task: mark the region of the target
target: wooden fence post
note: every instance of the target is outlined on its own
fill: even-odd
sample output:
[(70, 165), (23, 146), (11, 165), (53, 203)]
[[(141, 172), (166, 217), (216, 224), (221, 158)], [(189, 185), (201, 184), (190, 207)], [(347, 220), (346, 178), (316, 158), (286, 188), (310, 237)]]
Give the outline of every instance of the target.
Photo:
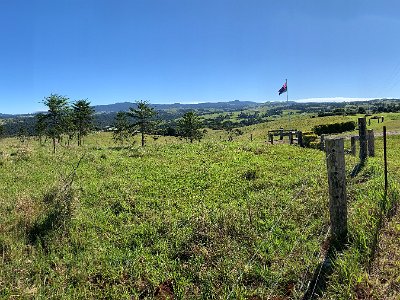
[(366, 125), (366, 121), (365, 117), (363, 118), (358, 118), (359, 133), (360, 149), (359, 157), (362, 162), (366, 160), (368, 154), (367, 151), (367, 138)]
[(325, 149), (325, 135), (322, 134), (320, 137), (320, 149), (323, 150)]
[(253, 134), (251, 134), (250, 137), (250, 141), (253, 141)]
[(370, 157), (374, 157), (375, 156), (374, 145), (374, 133), (372, 129), (369, 129), (368, 132), (367, 136), (368, 138), (368, 154)]
[(298, 140), (298, 144), (300, 147), (304, 147), (303, 142), (302, 132), (300, 131), (297, 132)]
[(387, 159), (387, 137), (386, 126), (383, 126), (383, 133), (384, 151), (384, 173), (385, 191), (385, 195), (387, 195), (388, 185), (388, 176)]
[(293, 133), (291, 132), (289, 132), (289, 144), (292, 145), (293, 143)]
[(280, 140), (283, 140), (283, 128), (280, 128)]
[(347, 241), (347, 206), (346, 183), (345, 165), (344, 144), (344, 138), (337, 138), (335, 139), (326, 139), (325, 143), (326, 151), (326, 156), (329, 188), (330, 206), (330, 218), (332, 238), (333, 245), (338, 249), (341, 249)]
[(273, 134), (271, 132), (270, 136), (269, 134), (270, 142), (272, 145), (274, 142)]
[(355, 136), (351, 136), (351, 153), (354, 157), (356, 154), (356, 138)]

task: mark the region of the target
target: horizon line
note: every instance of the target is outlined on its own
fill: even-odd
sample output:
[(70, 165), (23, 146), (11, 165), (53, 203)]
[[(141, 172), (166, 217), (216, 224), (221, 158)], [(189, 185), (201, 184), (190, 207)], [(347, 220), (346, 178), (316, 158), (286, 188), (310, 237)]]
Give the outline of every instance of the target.
[[(345, 102), (356, 102), (378, 100), (383, 100), (400, 99), (395, 97), (377, 97), (373, 98), (363, 97), (314, 97), (312, 98), (304, 98), (289, 100), (289, 102), (304, 103), (328, 103), (332, 102), (336, 103)], [(288, 102), (285, 100), (277, 99), (264, 101), (260, 100), (244, 100), (234, 99), (236, 100), (216, 101), (198, 101), (178, 102), (172, 101), (165, 103), (153, 103), (149, 102), (150, 105), (171, 105), (176, 104), (185, 105), (200, 104), (221, 103), (238, 101), (243, 102), (265, 103), (272, 102)], [(28, 112), (16, 113), (10, 112), (0, 113), (0, 115), (26, 115), (35, 114), (44, 111), (42, 110), (38, 110), (33, 112)], [(128, 101), (122, 101), (106, 104), (92, 104), (92, 106), (105, 106), (124, 103), (135, 103)]]

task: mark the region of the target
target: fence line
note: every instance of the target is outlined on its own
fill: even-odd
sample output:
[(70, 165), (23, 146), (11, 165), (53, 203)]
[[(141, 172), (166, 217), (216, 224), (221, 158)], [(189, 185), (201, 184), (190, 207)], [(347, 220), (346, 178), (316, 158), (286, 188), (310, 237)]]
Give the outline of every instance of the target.
[[(347, 201), (346, 180), (344, 142), (343, 138), (329, 138), (324, 137), (323, 142), (325, 147), (320, 147), (327, 150), (325, 159), (327, 167), (329, 188), (330, 205), (330, 225), (324, 236), (324, 242), (328, 239), (329, 234), (331, 234), (331, 242), (329, 251), (321, 247), (318, 256), (319, 260), (324, 251), (328, 252), (324, 255), (328, 255), (333, 248), (340, 252), (344, 247), (347, 241)], [(351, 154), (356, 156), (356, 141), (360, 142), (359, 156), (360, 162), (359, 167), (361, 168), (368, 156), (373, 157), (375, 154), (375, 139), (373, 130), (366, 130), (366, 118), (359, 118), (359, 136), (351, 136)], [(330, 263), (331, 259), (326, 256), (324, 262), (320, 263), (315, 271), (314, 279), (311, 282), (304, 297), (309, 297), (306, 299), (313, 299), (315, 295), (321, 280), (326, 281), (326, 272), (324, 264), (328, 261)], [(385, 171), (385, 196), (387, 192), (387, 174), (386, 139), (386, 125), (383, 128)], [(277, 226), (289, 208), (285, 208), (267, 233), (268, 238)], [(234, 289), (240, 282), (244, 274), (244, 270), (241, 270), (228, 296), (228, 299), (233, 295)], [(292, 256), (303, 236), (301, 234), (293, 243), (291, 250), (287, 255), (288, 259)], [(267, 300), (273, 295), (275, 287), (278, 285), (282, 278), (279, 276), (269, 287), (270, 291)], [(258, 247), (245, 265), (247, 267), (252, 265), (256, 256), (260, 253), (261, 249)], [(268, 136), (272, 145), (273, 142), (273, 136), (279, 134), (281, 139), (284, 135), (282, 131), (278, 132), (269, 132)], [(305, 190), (305, 184), (303, 183), (301, 189), (293, 199), (296, 199)], [(292, 145), (294, 132), (288, 132), (289, 142)], [(302, 288), (307, 280), (304, 280), (301, 286)], [(309, 269), (313, 264), (310, 264), (307, 270), (307, 274)], [(324, 229), (322, 229), (320, 235), (323, 233)], [(327, 267), (332, 269), (332, 266)], [(295, 133), (298, 135), (299, 131)]]

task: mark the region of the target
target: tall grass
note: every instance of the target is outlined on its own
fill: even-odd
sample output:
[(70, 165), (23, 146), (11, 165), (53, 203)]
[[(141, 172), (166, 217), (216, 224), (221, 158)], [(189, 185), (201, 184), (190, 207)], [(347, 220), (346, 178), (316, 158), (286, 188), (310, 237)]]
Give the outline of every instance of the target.
[[(0, 265), (0, 296), (6, 298), (104, 298), (141, 299), (172, 296), (176, 299), (266, 299), (276, 297), (301, 298), (324, 250), (326, 232), (329, 226), (325, 154), (321, 151), (286, 145), (267, 145), (262, 139), (222, 142), (209, 138), (200, 143), (188, 144), (176, 139), (159, 139), (144, 147), (115, 147), (108, 135), (94, 134), (86, 139), (83, 147), (58, 147), (55, 156), (48, 145), (41, 146), (34, 140), (23, 143), (13, 139), (3, 140), (0, 146)], [(363, 171), (349, 182), (351, 247), (340, 255), (326, 298), (352, 296), (354, 284), (360, 280), (363, 269), (371, 254), (371, 243), (382, 203), (380, 160), (371, 158)], [(356, 162), (356, 158), (346, 157), (348, 176)], [(65, 185), (65, 180), (72, 171), (75, 175), (72, 185)], [(397, 196), (397, 186), (392, 182), (391, 193)], [(84, 158), (76, 169), (83, 154)]]

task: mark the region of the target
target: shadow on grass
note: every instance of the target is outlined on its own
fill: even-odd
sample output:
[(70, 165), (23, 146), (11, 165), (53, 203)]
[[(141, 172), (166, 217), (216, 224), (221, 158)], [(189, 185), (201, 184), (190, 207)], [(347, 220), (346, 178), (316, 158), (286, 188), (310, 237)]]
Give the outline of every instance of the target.
[[(341, 243), (342, 247), (338, 247), (338, 245), (330, 244), (323, 262), (318, 265), (314, 272), (313, 277), (307, 290), (302, 300), (314, 300), (320, 298), (327, 289), (329, 277), (333, 272), (336, 259), (339, 254), (351, 246), (352, 241), (346, 241), (345, 243)], [(376, 226), (373, 233), (374, 235), (370, 247), (371, 251), (368, 258), (367, 265), (368, 270), (370, 271), (377, 252), (379, 249), (379, 234), (384, 224), (385, 218), (389, 219), (395, 215), (398, 207), (399, 194), (393, 190), (388, 194), (386, 191), (381, 199), (379, 205), (379, 214)]]
[(128, 150), (132, 148), (132, 146), (131, 145), (128, 145), (124, 146), (114, 146), (107, 148), (112, 151), (117, 151)]
[(355, 177), (361, 172), (365, 165), (365, 160), (360, 161), (357, 165), (356, 164), (352, 171), (350, 176), (353, 178)]
[(320, 298), (328, 287), (329, 276), (333, 273), (335, 261), (338, 255), (339, 254), (347, 249), (349, 244), (346, 238), (346, 243), (334, 244), (329, 240), (327, 241), (328, 247), (324, 260), (317, 266), (315, 270), (311, 281), (306, 292), (301, 300), (314, 300)]
[(31, 227), (27, 229), (27, 242), (33, 245), (39, 243), (41, 244), (43, 248), (47, 248), (46, 243), (47, 238), (51, 236), (56, 232), (60, 230), (64, 233), (66, 229), (66, 225), (71, 218), (72, 212), (71, 205), (73, 197), (72, 192), (69, 188), (61, 188), (52, 189), (45, 195), (43, 200), (46, 205), (46, 208), (43, 214), (37, 218)]
[(392, 219), (396, 215), (398, 206), (398, 199), (396, 195), (388, 195), (387, 190), (383, 197), (380, 208), (380, 213), (379, 218), (377, 224), (377, 229), (374, 233), (374, 237), (371, 248), (371, 253), (368, 262), (368, 267), (369, 273), (372, 269), (372, 265), (376, 256), (378, 250), (379, 244), (379, 234), (383, 227), (385, 223), (385, 219), (388, 221)]

